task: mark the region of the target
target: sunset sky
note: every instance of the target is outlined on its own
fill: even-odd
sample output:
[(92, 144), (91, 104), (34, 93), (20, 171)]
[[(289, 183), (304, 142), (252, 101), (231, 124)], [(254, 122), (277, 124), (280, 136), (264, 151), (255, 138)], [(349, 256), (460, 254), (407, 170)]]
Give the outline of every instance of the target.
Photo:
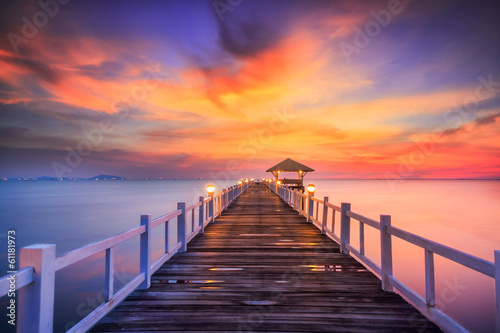
[(263, 177), (266, 169), (288, 157), (316, 169), (313, 178), (500, 178), (500, 1), (325, 1), (194, 0), (190, 1), (87, 1), (69, 0), (13, 1), (0, 2), (0, 177), (89, 177), (98, 174), (114, 174), (127, 177), (232, 178)]

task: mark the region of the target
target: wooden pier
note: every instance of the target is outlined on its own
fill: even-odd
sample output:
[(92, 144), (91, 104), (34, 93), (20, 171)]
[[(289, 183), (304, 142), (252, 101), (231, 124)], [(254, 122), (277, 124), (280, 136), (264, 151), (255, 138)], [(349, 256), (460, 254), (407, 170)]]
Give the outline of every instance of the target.
[[(214, 185), (207, 186), (208, 197), (200, 196), (197, 203), (178, 202), (176, 210), (152, 219), (150, 214), (141, 215), (139, 226), (56, 257), (56, 244), (35, 244), (21, 248), (19, 255), (19, 270), (0, 278), (0, 297), (11, 293), (13, 286), (18, 294), (17, 333), (53, 333), (54, 320), (58, 314), (54, 312), (55, 278), (56, 272), (100, 253), (105, 253), (104, 300), (65, 333), (105, 332), (375, 332), (464, 332), (468, 331), (437, 307), (434, 256), (440, 256), (494, 279), (496, 304), (496, 332), (500, 333), (500, 250), (494, 252), (495, 261), (491, 262), (392, 226), (390, 215), (381, 215), (378, 221), (352, 211), (350, 203), (333, 204), (327, 196), (322, 199), (314, 196), (314, 186), (308, 186), (307, 194), (278, 182), (254, 183), (248, 180), (215, 193)], [(393, 237), (423, 249), (425, 264), (425, 296), (420, 295), (393, 275)], [(118, 291), (115, 287), (115, 248), (133, 238), (139, 238), (140, 272)], [(380, 234), (381, 258), (369, 258), (365, 252), (365, 228), (375, 229)], [(152, 229), (164, 226), (163, 255), (152, 261)], [(359, 240), (351, 242), (350, 229), (359, 227)], [(177, 235), (169, 235), (169, 227), (173, 223), (177, 229)]]
[(151, 276), (151, 285), (149, 289), (136, 290), (94, 327), (91, 332), (401, 332), (436, 332), (441, 330), (397, 294), (381, 290), (381, 281), (352, 257), (341, 253), (339, 245), (331, 240), (288, 205), (263, 184), (253, 184), (239, 197), (212, 223), (207, 226), (203, 235), (198, 235), (188, 244), (186, 252), (176, 254)]

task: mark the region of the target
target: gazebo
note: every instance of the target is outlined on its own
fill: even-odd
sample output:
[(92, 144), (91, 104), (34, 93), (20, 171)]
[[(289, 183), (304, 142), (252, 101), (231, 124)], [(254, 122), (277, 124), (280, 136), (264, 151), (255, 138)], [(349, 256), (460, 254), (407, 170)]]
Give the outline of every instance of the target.
[[(303, 184), (303, 179), (305, 175), (309, 172), (313, 172), (315, 170), (298, 162), (288, 158), (268, 169), (266, 172), (270, 172), (274, 175), (276, 183), (279, 180), (280, 180), (282, 184), (286, 185), (292, 188), (304, 189)], [(284, 179), (279, 179), (279, 175), (284, 172), (297, 172), (297, 179), (290, 179), (282, 178)]]

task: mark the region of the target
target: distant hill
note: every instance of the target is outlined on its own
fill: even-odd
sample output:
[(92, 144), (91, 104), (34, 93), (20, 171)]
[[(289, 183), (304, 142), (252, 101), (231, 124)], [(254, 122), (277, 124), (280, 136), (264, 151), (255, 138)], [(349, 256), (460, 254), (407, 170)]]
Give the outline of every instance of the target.
[(42, 177), (37, 178), (37, 180), (57, 180), (57, 178), (55, 177), (42, 176)]
[(34, 178), (15, 177), (11, 178), (0, 178), (0, 181), (54, 181), (61, 180), (65, 181), (84, 180), (127, 180), (127, 178), (119, 176), (113, 175), (99, 175), (92, 177), (88, 178), (66, 177), (61, 177), (61, 178), (45, 176)]
[(114, 175), (100, 175), (96, 176), (88, 178), (88, 180), (127, 180), (125, 179), (127, 178)]

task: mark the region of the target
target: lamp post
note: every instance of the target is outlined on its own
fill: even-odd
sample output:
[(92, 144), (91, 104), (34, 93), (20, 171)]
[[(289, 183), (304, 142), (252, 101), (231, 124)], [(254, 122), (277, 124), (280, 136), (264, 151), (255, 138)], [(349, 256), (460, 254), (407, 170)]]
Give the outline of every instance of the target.
[(211, 203), (209, 205), (209, 210), (210, 222), (208, 223), (212, 223), (214, 220), (213, 215), (214, 217), (214, 204), (215, 204), (213, 195), (215, 191), (215, 186), (213, 185), (208, 185), (206, 188), (208, 195), (211, 199)]
[(315, 191), (315, 185), (311, 184), (309, 184), (306, 189), (307, 189), (308, 195), (308, 222), (311, 223), (314, 221), (312, 219), (313, 215), (313, 198)]

